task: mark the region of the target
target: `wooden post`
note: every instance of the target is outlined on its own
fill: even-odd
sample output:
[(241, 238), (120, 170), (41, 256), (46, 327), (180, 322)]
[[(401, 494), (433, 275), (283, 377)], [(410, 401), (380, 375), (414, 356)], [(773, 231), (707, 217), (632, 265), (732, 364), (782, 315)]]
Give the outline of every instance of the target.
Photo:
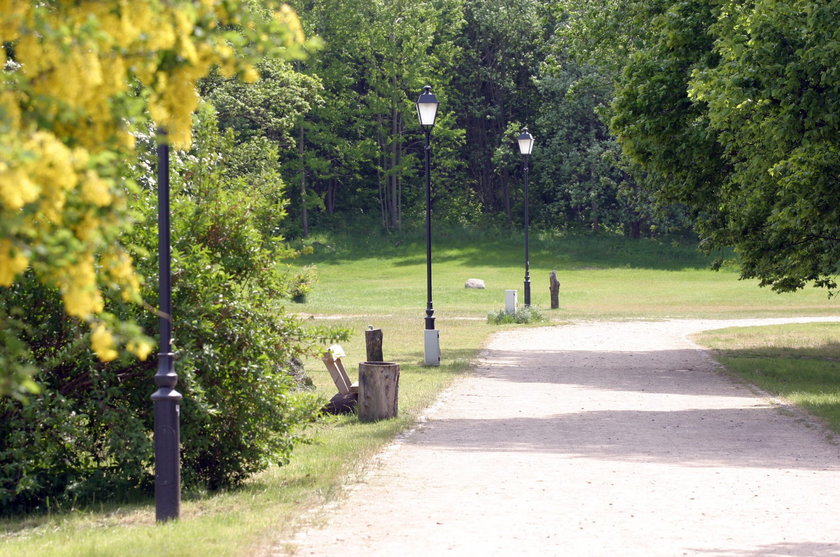
[(552, 271), (550, 274), (550, 300), (551, 309), (559, 309), (559, 294), (560, 282), (557, 280), (556, 271)]
[(381, 329), (375, 329), (371, 326), (368, 326), (368, 328), (365, 332), (367, 362), (382, 362), (384, 359), (382, 350), (383, 336)]
[(387, 362), (364, 362), (359, 364), (359, 383), (358, 416), (361, 421), (372, 421), (396, 417), (398, 409), (399, 369), (399, 364)]

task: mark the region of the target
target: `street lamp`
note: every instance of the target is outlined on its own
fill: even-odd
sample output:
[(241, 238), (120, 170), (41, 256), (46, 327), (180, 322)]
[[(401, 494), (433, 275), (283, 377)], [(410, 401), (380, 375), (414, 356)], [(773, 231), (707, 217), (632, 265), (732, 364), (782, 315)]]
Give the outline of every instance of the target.
[(534, 142), (534, 138), (528, 131), (526, 126), (517, 139), (520, 152), (523, 156), (524, 190), (524, 226), (525, 234), (524, 238), (525, 248), (525, 267), (524, 290), (524, 303), (525, 307), (530, 307), (531, 302), (530, 289), (529, 259), (529, 201), (528, 178), (528, 159), (531, 154)]
[(432, 300), (431, 239), (431, 212), (430, 149), (430, 138), (431, 130), (435, 123), (439, 102), (431, 91), (431, 86), (426, 85), (416, 103), (416, 107), (419, 122), (425, 133), (425, 155), (426, 225), (427, 277), (427, 302), (424, 337), (424, 365), (438, 366), (440, 362), (439, 331), (435, 330)]
[(154, 402), (155, 487), (156, 521), (162, 522), (178, 518), (180, 511), (180, 451), (179, 406), (182, 395), (175, 390), (177, 376), (174, 370), (174, 356), (171, 343), (172, 321), (170, 249), (169, 163), (169, 147), (165, 130), (159, 130), (157, 151), (158, 159), (158, 223), (160, 352), (158, 356), (158, 368), (153, 380), (158, 388), (151, 398)]

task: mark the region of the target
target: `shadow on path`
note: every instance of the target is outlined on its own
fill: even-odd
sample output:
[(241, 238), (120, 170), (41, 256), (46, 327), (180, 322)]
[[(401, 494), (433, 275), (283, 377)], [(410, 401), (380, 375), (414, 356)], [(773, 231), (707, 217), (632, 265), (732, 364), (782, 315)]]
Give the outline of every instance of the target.
[[(661, 463), (690, 467), (747, 467), (781, 469), (824, 470), (827, 456), (840, 471), (840, 448), (824, 442), (828, 432), (803, 413), (757, 397), (728, 376), (715, 371), (715, 365), (704, 350), (690, 349), (650, 351), (588, 351), (584, 350), (528, 351), (485, 349), (474, 379), (481, 388), (452, 394), (471, 411), (465, 416), (435, 416), (433, 428), (425, 428), (406, 442), (449, 451), (484, 452), (529, 452), (550, 453), (562, 458)], [(808, 434), (817, 442), (803, 442)]]
[(699, 395), (733, 396), (744, 396), (743, 391), (734, 389), (729, 384), (721, 382), (707, 383), (696, 377), (696, 370), (702, 369), (707, 374), (711, 362), (704, 352), (692, 349), (654, 351), (550, 351), (530, 352), (495, 350), (487, 350), (482, 354), (484, 362), (492, 362), (492, 365), (483, 365), (476, 370), (476, 374), (482, 377), (517, 383), (541, 383), (579, 386), (598, 390)]
[(597, 411), (543, 418), (477, 419), (437, 420), (434, 429), (417, 436), (410, 442), (445, 450), (484, 452), (528, 452), (551, 453), (568, 458), (677, 464), (682, 466), (727, 467), (749, 467), (783, 469), (824, 470), (826, 466), (812, 460), (813, 453), (798, 448), (801, 436), (794, 431), (769, 436), (766, 429), (757, 430), (750, 425), (757, 421), (770, 421), (780, 418), (778, 409), (771, 407), (749, 409), (728, 409), (673, 411)]

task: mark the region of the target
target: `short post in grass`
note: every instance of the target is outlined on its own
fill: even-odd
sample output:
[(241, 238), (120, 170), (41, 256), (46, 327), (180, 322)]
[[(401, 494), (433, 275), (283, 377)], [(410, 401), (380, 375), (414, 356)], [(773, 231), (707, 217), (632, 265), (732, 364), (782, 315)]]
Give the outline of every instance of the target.
[(509, 289), (505, 291), (505, 313), (509, 315), (515, 315), (517, 311), (518, 302), (517, 301), (517, 290), (513, 289)]
[(525, 262), (524, 295), (524, 303), (525, 307), (530, 307), (531, 302), (530, 289), (529, 259), (529, 202), (528, 179), (528, 160), (533, 148), (534, 138), (528, 131), (526, 126), (518, 138), (519, 150), (523, 157), (524, 193), (524, 228)]
[(171, 340), (172, 326), (170, 229), (169, 180), (169, 148), (165, 130), (160, 130), (158, 141), (158, 223), (160, 351), (158, 355), (158, 368), (153, 380), (158, 388), (152, 396), (154, 411), (155, 486), (156, 520), (162, 522), (178, 518), (180, 513), (180, 445), (179, 406), (182, 395), (175, 390), (178, 378), (174, 370), (174, 357)]
[(431, 130), (434, 125), (439, 102), (431, 91), (431, 86), (426, 85), (417, 102), (416, 106), (419, 122), (425, 133), (425, 171), (426, 215), (427, 281), (427, 302), (424, 337), (424, 363), (428, 366), (440, 366), (439, 331), (435, 330), (435, 321), (432, 301), (431, 232), (431, 193), (430, 160), (431, 153), (430, 140)]
[(367, 362), (379, 362), (384, 361), (383, 352), (383, 334), (381, 329), (376, 329), (370, 324), (365, 332)]

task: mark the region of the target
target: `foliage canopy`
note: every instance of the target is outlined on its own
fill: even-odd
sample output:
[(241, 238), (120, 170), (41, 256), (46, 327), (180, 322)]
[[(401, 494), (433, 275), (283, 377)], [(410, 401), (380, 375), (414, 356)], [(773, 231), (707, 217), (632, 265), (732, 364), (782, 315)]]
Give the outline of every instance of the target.
[(699, 233), (709, 249), (734, 246), (738, 254), (743, 278), (755, 278), (779, 291), (797, 290), (810, 283), (834, 290), (840, 257), (840, 209), (838, 205), (840, 158), (839, 122), (840, 78), (834, 61), (840, 52), (840, 39), (834, 22), (839, 9), (836, 3), (816, 1), (783, 2), (764, 1), (672, 2), (651, 22), (649, 39), (635, 52), (625, 66), (613, 104), (612, 128), (628, 155), (645, 169), (662, 177), (666, 183), (657, 191), (665, 201), (679, 201), (694, 208)]

